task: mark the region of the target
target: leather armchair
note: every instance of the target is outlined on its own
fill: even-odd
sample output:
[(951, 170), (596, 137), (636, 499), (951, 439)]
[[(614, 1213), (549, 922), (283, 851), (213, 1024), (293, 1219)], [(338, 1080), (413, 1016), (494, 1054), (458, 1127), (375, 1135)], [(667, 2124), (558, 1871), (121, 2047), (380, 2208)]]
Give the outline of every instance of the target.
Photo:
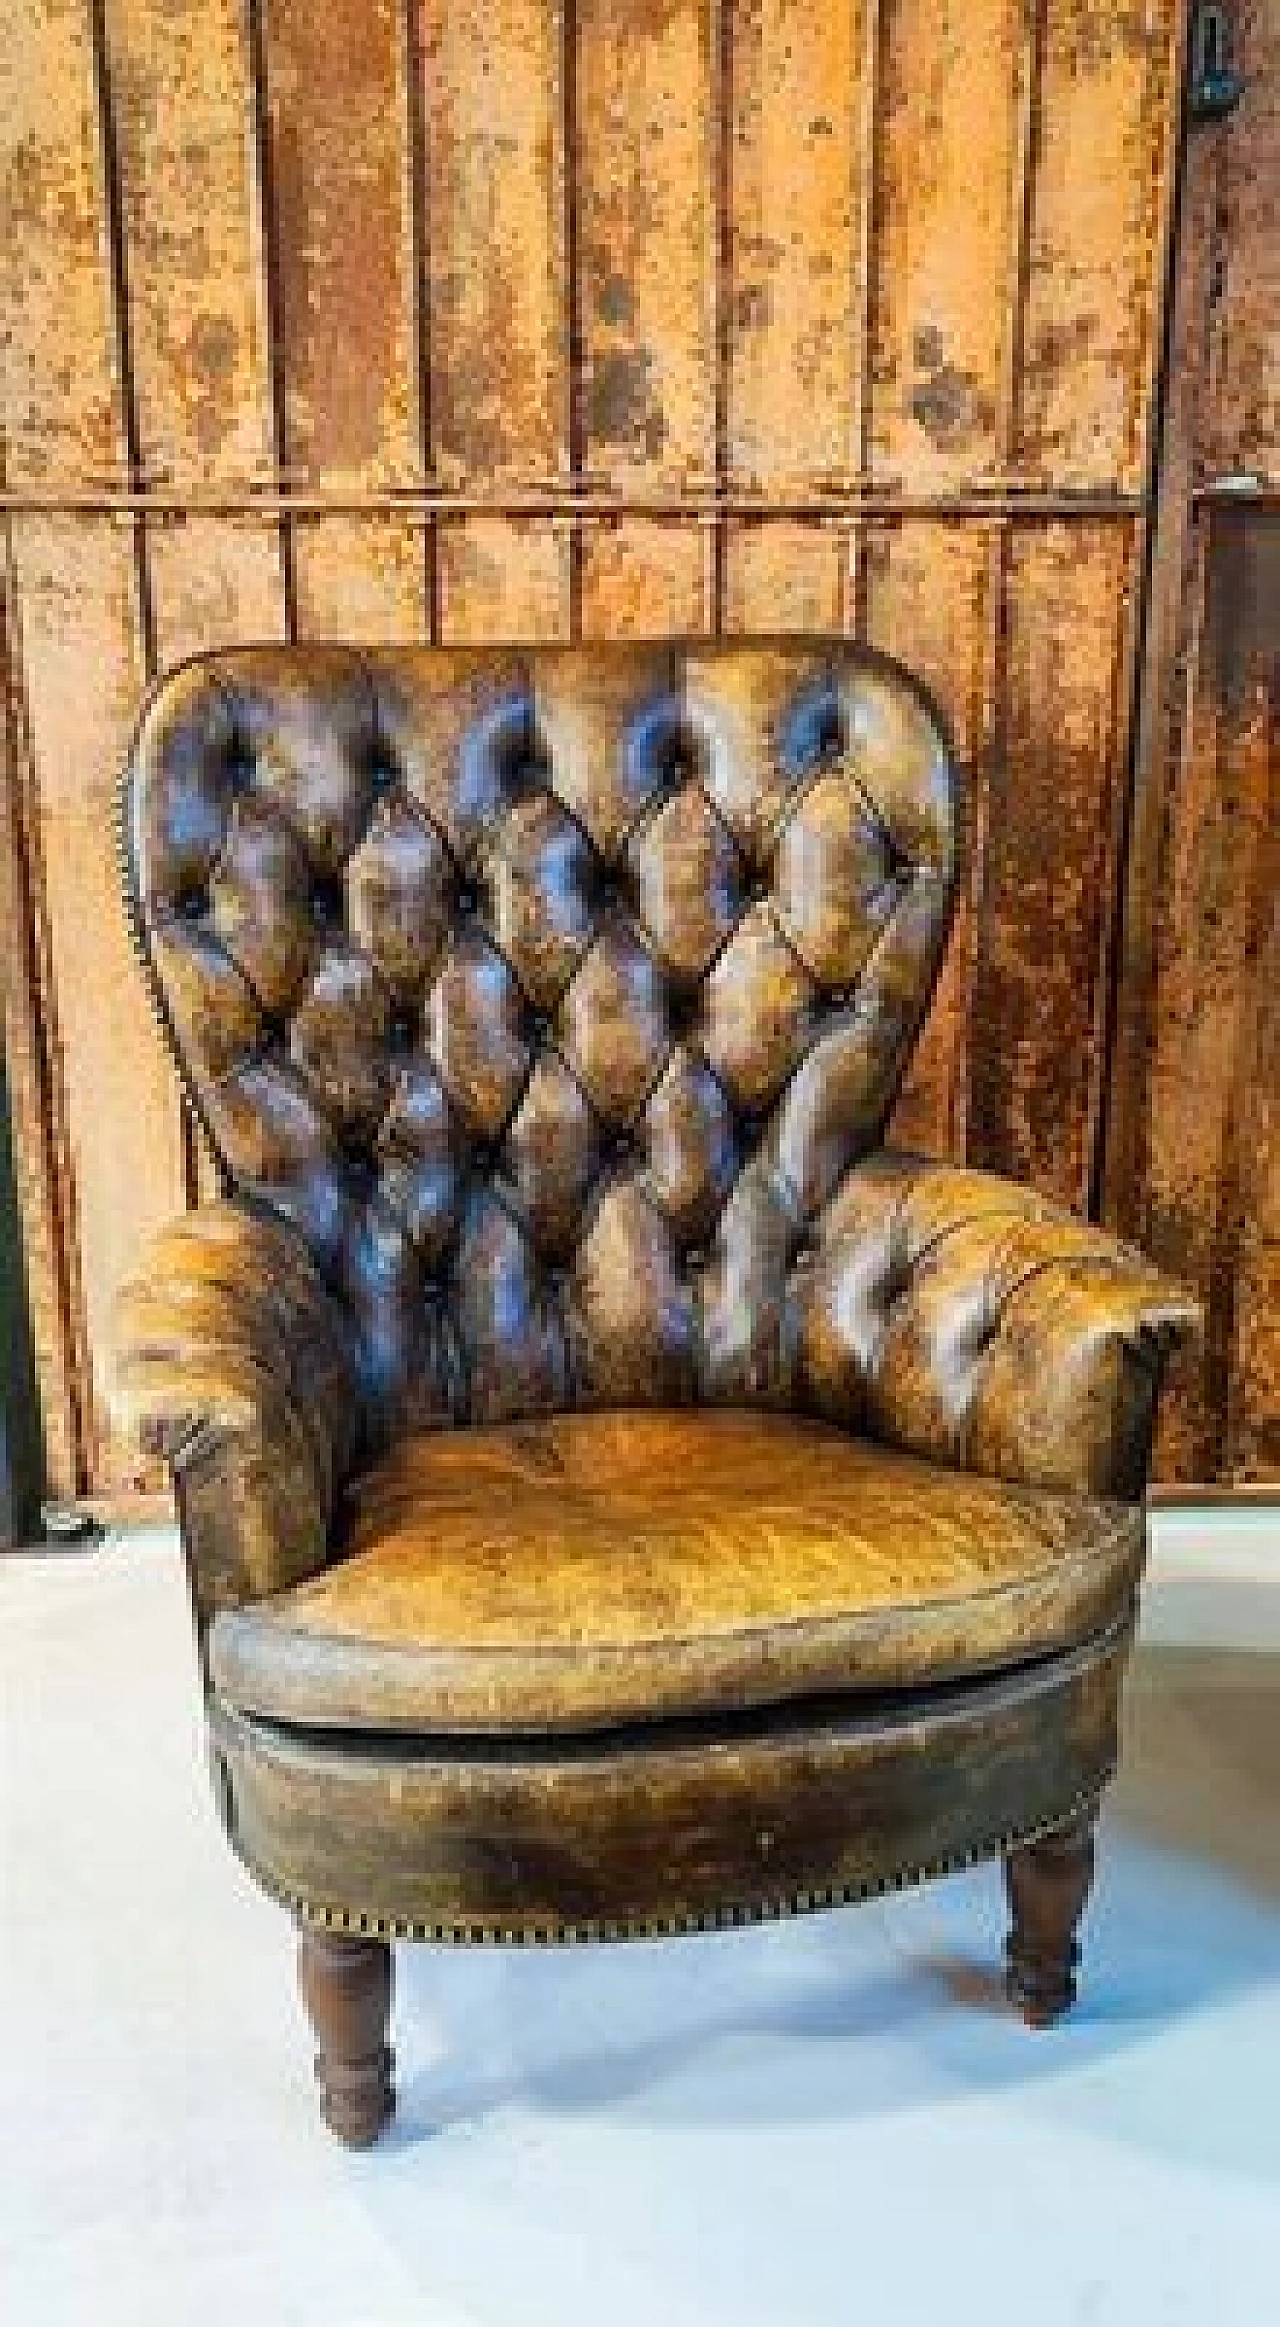
[(935, 708), (899, 667), (843, 644), (795, 641), (532, 650), (243, 649), (182, 665), (150, 697), (120, 789), (121, 878), (143, 968), (225, 1192), (164, 1232), (120, 1302), (116, 1405), (171, 1461), (196, 1618), (217, 1804), (238, 1855), (296, 1918), (325, 2118), (347, 2140), (371, 2139), (391, 2109), (391, 1940), (555, 1939), (694, 1929), (856, 1897), (987, 1855), (1004, 1855), (1012, 1905), (1009, 1984), (1032, 2021), (1069, 2003), (1097, 1801), (1115, 1762), (1118, 1701), (1143, 1556), (1142, 1497), (1163, 1360), (1197, 1308), (1132, 1251), (1028, 1190), (880, 1144), (942, 957), (961, 854), (959, 776)]

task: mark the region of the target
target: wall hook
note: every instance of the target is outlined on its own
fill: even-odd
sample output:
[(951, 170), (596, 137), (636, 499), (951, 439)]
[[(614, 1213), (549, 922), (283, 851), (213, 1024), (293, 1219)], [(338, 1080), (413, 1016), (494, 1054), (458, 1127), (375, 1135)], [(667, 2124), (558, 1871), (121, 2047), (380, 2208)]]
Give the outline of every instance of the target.
[(1231, 24), (1227, 9), (1217, 0), (1198, 0), (1191, 29), (1189, 106), (1192, 123), (1221, 120), (1233, 111), (1243, 93), (1245, 82), (1231, 67)]

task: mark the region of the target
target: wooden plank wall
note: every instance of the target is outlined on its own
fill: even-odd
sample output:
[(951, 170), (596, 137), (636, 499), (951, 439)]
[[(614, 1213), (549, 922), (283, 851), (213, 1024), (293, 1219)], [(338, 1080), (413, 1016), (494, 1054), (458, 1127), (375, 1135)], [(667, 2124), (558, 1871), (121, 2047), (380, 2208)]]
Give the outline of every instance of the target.
[(1219, 127), (1196, 135), (1185, 196), (1157, 562), (1164, 577), (1150, 628), (1108, 1153), (1107, 1210), (1119, 1225), (1198, 1283), (1209, 1315), (1205, 1353), (1180, 1364), (1164, 1416), (1158, 1470), (1171, 1483), (1215, 1476), (1242, 1483), (1280, 1476), (1280, 0), (1255, 0), (1237, 12), (1232, 62), (1245, 84), (1239, 108)]
[(107, 799), (147, 675), (192, 648), (237, 637), (539, 638), (816, 627), (860, 635), (915, 663), (939, 694), (971, 772), (972, 874), (936, 1005), (896, 1130), (1096, 1206), (1106, 1120), (1108, 1007), (1120, 933), (1130, 736), (1185, 32), (1181, 0), (857, 0), (827, 8), (778, 0), (250, 0), (6, 0), (0, 107), (16, 230), (7, 239), (6, 630), (9, 675), (3, 889), (20, 935), (9, 1014), (50, 1471), (58, 1486), (109, 1488), (138, 1478), (105, 1424), (106, 1313), (122, 1271), (160, 1217), (197, 1196), (207, 1175), (135, 977), (115, 903)]

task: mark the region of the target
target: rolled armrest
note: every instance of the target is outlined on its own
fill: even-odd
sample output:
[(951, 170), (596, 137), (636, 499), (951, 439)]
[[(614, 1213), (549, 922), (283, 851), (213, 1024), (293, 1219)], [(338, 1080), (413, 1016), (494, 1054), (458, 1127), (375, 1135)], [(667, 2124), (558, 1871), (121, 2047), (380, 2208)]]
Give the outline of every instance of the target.
[(263, 1596), (314, 1573), (325, 1563), (334, 1498), (352, 1457), (359, 1414), (351, 1338), (345, 1314), (326, 1290), (300, 1236), (284, 1222), (224, 1201), (203, 1207), (165, 1228), (150, 1248), (144, 1269), (123, 1288), (116, 1305), (114, 1416), (168, 1458), (174, 1474), (199, 1616)]
[(997, 1177), (884, 1150), (850, 1172), (829, 1208), (801, 1300), (801, 1361), (807, 1399), (818, 1410), (910, 1451), (1008, 1481), (1138, 1500), (1144, 1490), (1162, 1368), (1174, 1341), (1199, 1330), (1200, 1306), (1183, 1288), (1163, 1277), (1137, 1252), (1034, 1192)]

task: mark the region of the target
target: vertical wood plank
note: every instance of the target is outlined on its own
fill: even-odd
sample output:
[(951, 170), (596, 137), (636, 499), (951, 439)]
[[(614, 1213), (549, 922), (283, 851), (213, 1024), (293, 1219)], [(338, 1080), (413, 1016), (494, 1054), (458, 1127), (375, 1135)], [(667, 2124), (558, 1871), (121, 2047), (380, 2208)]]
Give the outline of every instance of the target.
[(48, 1482), (58, 1494), (74, 1494), (88, 1483), (88, 1456), (78, 1387), (87, 1374), (86, 1354), (75, 1347), (75, 1329), (82, 1302), (69, 1265), (74, 1249), (74, 1221), (66, 1216), (69, 1184), (60, 1093), (53, 1063), (56, 1037), (49, 970), (36, 903), (43, 889), (32, 803), (26, 731), (19, 691), (19, 654), (9, 532), (7, 526), (0, 620), (3, 632), (4, 714), (3, 760), (0, 764), (0, 973), (5, 1071), (14, 1137), (13, 1150), (24, 1268), (40, 1394), (43, 1461)]
[(846, 627), (845, 527), (819, 521), (771, 516), (730, 521), (727, 528), (725, 630), (731, 633), (802, 632), (813, 630), (841, 633)]
[[(34, 15), (17, 0), (5, 0), (0, 10), (0, 136), (7, 231), (0, 241), (6, 327), (4, 383), (5, 474), (8, 485), (50, 489), (56, 479), (114, 478), (119, 473), (120, 407), (114, 370), (109, 280), (101, 262), (98, 141), (90, 27), (80, 0), (53, 0)], [(20, 907), (30, 943), (6, 955), (6, 1023), (30, 1029), (11, 1055), (18, 1172), (51, 1485), (66, 1493), (88, 1487), (94, 1450), (89, 1419), (89, 1338), (75, 1239), (76, 1196), (56, 971), (45, 889), (41, 806), (36, 786), (31, 704), (22, 655), (19, 532), (17, 525), (8, 534), (5, 591), (10, 667), (7, 673), (13, 750), (6, 754), (8, 874), (16, 923), (19, 879), (27, 890)]]
[[(871, 644), (902, 659), (933, 693), (950, 729), (968, 792), (982, 740), (983, 670), (988, 553), (984, 530), (975, 524), (943, 525), (908, 520), (887, 534), (884, 555), (870, 558), (868, 570), (868, 633)], [(965, 1010), (970, 908), (967, 886), (961, 886), (950, 940), (934, 1001), (890, 1125), (892, 1139), (941, 1157), (961, 1154), (964, 1090), (967, 1074)]]
[(1170, 114), (1176, 107), (1181, 0), (1128, 0), (1104, 9), (1093, 0), (1057, 0), (1047, 11), (1042, 55), (1021, 407), (1020, 456), (1028, 474), (1084, 484), (1141, 486), (1150, 355), (1163, 289), (1158, 265), (1159, 215)]
[[(396, 0), (331, 0), (328, 6), (266, 10), (265, 57), (277, 242), (286, 460), (290, 480), (356, 494), (416, 479), (420, 456), (415, 389), (413, 237), (405, 163), (406, 51)], [(421, 536), (404, 518), (336, 515), (298, 520), (294, 535), (299, 633), (354, 638), (415, 639), (426, 627)]]
[(1211, 385), (1209, 328), (1223, 147), (1219, 137), (1191, 136), (1185, 156), (1160, 468), (1152, 522), (1155, 534), (1134, 750), (1133, 792), (1109, 1085), (1103, 1200), (1104, 1217), (1121, 1235), (1142, 1237), (1148, 1165), (1149, 1064), (1153, 1039), (1157, 936), (1166, 866), (1167, 828), (1187, 709), (1186, 660), (1199, 612), (1198, 566), (1202, 556), (1192, 498)]
[[(112, 1301), (121, 1278), (135, 1261), (139, 1239), (185, 1203), (183, 1140), (174, 1086), (129, 947), (118, 894), (112, 840), (112, 798), (144, 675), (133, 523), (28, 515), (13, 524), (11, 584), (23, 659), (16, 675), (27, 739), (40, 887), (35, 903), (52, 989), (55, 1122), (66, 1126), (61, 1212), (70, 1249), (62, 1258), (82, 1311), (70, 1321), (84, 1434), (82, 1486), (105, 1488), (150, 1480), (151, 1472), (111, 1434), (106, 1410)], [(93, 20), (88, 10), (56, 1), (0, 24), (8, 185), (14, 192), (17, 230), (9, 254), (13, 343), (7, 375), (6, 425), (15, 482), (49, 486), (130, 480), (120, 317), (112, 312), (113, 272)]]
[(883, 88), (869, 441), (875, 473), (886, 479), (910, 479), (914, 488), (944, 488), (999, 467), (998, 416), (1005, 321), (1002, 292), (1007, 274), (1021, 0), (884, 0)]
[[(437, 477), (447, 489), (492, 495), (568, 479), (570, 462), (563, 98), (564, 0), (421, 0), (418, 47), (424, 76), (425, 198), (429, 224), (430, 391), (433, 454)], [(563, 524), (480, 515), (441, 523), (438, 545), (441, 631), (447, 639), (525, 639), (568, 634), (571, 536)]]
[(178, 1091), (129, 942), (112, 843), (115, 783), (125, 756), (144, 677), (134, 622), (134, 576), (130, 529), (107, 520), (53, 516), (25, 519), (13, 529), (24, 657), (23, 679), (38, 796), (49, 951), (55, 987), (84, 1309), (84, 1341), (91, 1360), (90, 1482), (99, 1492), (150, 1483), (155, 1474), (110, 1432), (106, 1409), (111, 1351), (110, 1315), (115, 1293), (158, 1223), (186, 1207), (186, 1188)]
[[(1280, 584), (1280, 524), (1241, 515), (1216, 518), (1202, 529), (1198, 628), (1191, 641), (1190, 706), (1171, 809), (1170, 852), (1159, 940), (1155, 1022), (1149, 1091), (1149, 1162), (1143, 1241), (1154, 1257), (1192, 1280), (1207, 1303), (1207, 1342), (1178, 1367), (1161, 1419), (1158, 1468), (1165, 1479), (1208, 1479), (1219, 1465), (1236, 1361), (1242, 1223), (1248, 1221), (1248, 1314), (1275, 1261), (1268, 1247), (1273, 1094), (1255, 1086), (1251, 1076), (1274, 1042), (1274, 1000), (1257, 979), (1274, 952), (1276, 798), (1276, 645), (1271, 613)], [(1243, 1330), (1251, 1356), (1246, 1412), (1276, 1401), (1278, 1379), (1263, 1383), (1263, 1340), (1252, 1323)]]
[(1204, 456), (1213, 467), (1227, 471), (1254, 470), (1272, 478), (1280, 472), (1280, 0), (1245, 0), (1231, 11), (1234, 28), (1233, 65), (1244, 81), (1241, 101), (1221, 133), (1225, 149), (1223, 280), (1215, 314), (1217, 389), (1207, 416)]
[(985, 876), (972, 1004), (971, 1151), (973, 1161), (1031, 1182), (1081, 1207), (1087, 1196), (1091, 1042), (1096, 1019), (1113, 831), (1121, 680), (1133, 529), (1122, 522), (1076, 522), (1018, 526), (1008, 544), (1006, 700), (999, 708), (1003, 752), (991, 769)]
[[(713, 479), (716, 467), (715, 306), (715, 138), (713, 104), (719, 56), (717, 7), (683, 0), (578, 0), (577, 116), (578, 124), (580, 303), (583, 356), (583, 458), (588, 474), (636, 495)], [(585, 529), (582, 556), (582, 622), (584, 635), (608, 635), (617, 628), (674, 631), (705, 627), (704, 542), (701, 526), (624, 517), (607, 542), (593, 525)]]
[[(106, 25), (114, 93), (123, 221), (127, 232), (131, 340), (141, 456), (146, 480), (171, 495), (221, 485), (241, 492), (272, 468), (273, 436), (267, 321), (258, 292), (250, 134), (254, 92), (241, 0), (107, 0)], [(278, 541), (273, 526), (187, 515), (182, 521), (149, 523), (148, 542), (157, 660), (163, 666), (197, 649), (231, 640), (284, 636), (285, 616)]]
[(1278, 651), (1260, 677), (1257, 725), (1268, 768), (1268, 791), (1253, 888), (1255, 911), (1249, 946), (1249, 986), (1235, 1111), (1241, 1234), (1235, 1293), (1226, 1439), (1226, 1467), (1233, 1480), (1280, 1481), (1280, 655)]
[(114, 366), (109, 276), (104, 266), (92, 46), (84, 0), (50, 0), (34, 12), (21, 0), (4, 0), (0, 10), (0, 121), (8, 226), (0, 240), (8, 343), (5, 377), (5, 419), (8, 481), (36, 485), (116, 477), (119, 472), (121, 415)]
[(853, 417), (852, 345), (856, 316), (854, 183), (859, 119), (860, 6), (798, 12), (783, 0), (737, 0), (732, 9), (732, 289), (728, 421), (731, 471), (735, 484), (781, 493), (847, 472)]
[[(731, 0), (730, 25), (731, 232), (728, 295), (727, 457), (731, 484), (774, 498), (846, 476), (853, 464), (861, 257), (857, 200), (862, 136), (861, 74), (865, 0), (830, 8), (797, 11), (783, 0)], [(741, 631), (843, 627), (843, 534), (833, 529), (773, 519), (731, 523), (726, 544), (726, 627)]]

